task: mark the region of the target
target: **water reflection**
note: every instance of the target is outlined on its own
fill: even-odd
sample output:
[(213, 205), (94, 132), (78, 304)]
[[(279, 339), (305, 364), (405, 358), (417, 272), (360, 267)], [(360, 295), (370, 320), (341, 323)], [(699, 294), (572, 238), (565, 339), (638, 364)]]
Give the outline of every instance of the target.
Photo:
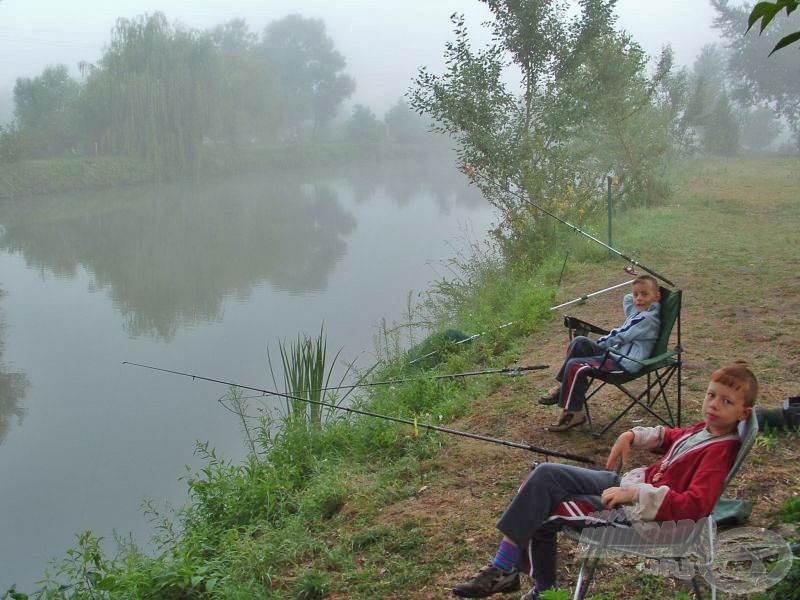
[(192, 186), (180, 184), (0, 202), (0, 249), (22, 254), (27, 265), (60, 277), (74, 278), (81, 269), (89, 275), (91, 291), (106, 290), (123, 319), (123, 327), (130, 335), (172, 340), (179, 328), (199, 322), (219, 321), (226, 296), (246, 300), (256, 286), (267, 282), (281, 291), (296, 295), (325, 291), (331, 272), (347, 251), (347, 240), (357, 226), (344, 197), (362, 205), (384, 193), (397, 206), (404, 207), (415, 197), (425, 197), (434, 203), (441, 214), (448, 214), (454, 204), (473, 209), (483, 202), (478, 192), (468, 186), (449, 158), (442, 160), (405, 160), (386, 163), (367, 161), (306, 173), (265, 173), (244, 177), (203, 182)]
[(457, 170), (454, 160), (446, 152), (445, 157), (419, 160), (408, 159), (377, 163), (366, 161), (348, 164), (343, 171), (358, 203), (365, 203), (374, 198), (376, 192), (383, 188), (396, 206), (403, 207), (408, 205), (414, 197), (424, 194), (430, 197), (443, 214), (448, 214), (454, 205), (466, 208), (476, 208), (485, 202), (478, 190), (469, 186), (466, 177)]
[[(10, 371), (9, 367), (3, 362), (5, 324), (0, 318), (0, 443), (1, 445), (14, 418), (20, 423), (24, 415), (24, 410), (21, 404), (29, 383), (27, 377), (22, 373)], [(0, 289), (0, 301), (4, 292)]]
[(355, 219), (344, 210), (329, 187), (322, 185), (304, 185), (297, 181), (254, 178), (198, 187), (172, 186), (67, 196), (5, 204), (0, 210), (0, 219), (6, 230), (0, 241), (0, 248), (22, 253), (27, 264), (63, 277), (73, 277), (81, 267), (93, 277), (92, 288), (108, 290), (129, 334), (154, 336), (170, 341), (181, 325), (219, 319), (223, 299), (229, 295), (245, 300), (255, 286), (265, 282), (294, 295), (324, 289), (331, 269), (346, 251), (345, 237), (355, 229)]

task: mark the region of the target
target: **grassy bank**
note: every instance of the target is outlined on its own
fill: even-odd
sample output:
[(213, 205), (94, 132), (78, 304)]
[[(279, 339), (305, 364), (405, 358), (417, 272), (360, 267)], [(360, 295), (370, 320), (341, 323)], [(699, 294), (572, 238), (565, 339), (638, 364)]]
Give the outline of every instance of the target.
[[(66, 156), (58, 158), (29, 160), (0, 164), (0, 198), (14, 199), (60, 192), (95, 190), (160, 181), (167, 177), (153, 165), (134, 156)], [(394, 144), (359, 145), (344, 143), (290, 144), (271, 147), (247, 149), (232, 153), (207, 148), (196, 171), (201, 177), (220, 176), (275, 169), (281, 170), (335, 165), (355, 161), (383, 161), (418, 156), (432, 150), (413, 146)]]
[[(242, 464), (228, 464), (205, 447), (206, 467), (187, 479), (192, 503), (175, 515), (158, 517), (158, 552), (147, 554), (122, 543), (117, 554), (100, 553), (94, 537), (85, 534), (76, 550), (51, 572), (76, 585), (60, 592), (52, 585), (47, 597), (190, 598), (450, 598), (449, 585), (476, 570), (491, 556), (498, 538), (493, 525), (535, 456), (518, 450), (429, 433), (375, 419), (343, 416), (320, 427), (288, 426), (274, 434), (267, 425), (256, 432), (259, 455)], [(796, 159), (711, 159), (697, 162), (673, 175), (674, 194), (664, 206), (627, 211), (614, 221), (616, 246), (674, 280), (684, 290), (685, 404), (689, 422), (698, 417), (702, 391), (710, 371), (733, 358), (748, 358), (762, 383), (761, 403), (772, 407), (796, 391), (800, 377), (797, 309), (800, 305), (796, 235), (800, 221), (800, 162)], [(491, 331), (457, 352), (443, 353), (434, 370), (441, 373), (559, 361), (567, 338), (558, 315), (548, 312), (548, 306), (626, 280), (621, 261), (585, 239), (559, 227), (547, 257), (542, 262), (521, 260), (505, 267), (490, 254), (475, 253), (455, 282), (437, 287), (426, 314), (448, 319), (446, 325), (466, 332)], [(429, 422), (599, 458), (605, 455), (615, 433), (596, 439), (579, 430), (560, 435), (543, 431), (556, 413), (531, 401), (552, 382), (548, 371), (518, 377), (486, 376), (451, 381), (425, 380), (377, 389), (357, 404), (369, 410)], [(776, 435), (763, 438), (728, 494), (756, 501), (751, 524), (778, 528), (784, 506), (800, 486), (796, 438)], [(597, 598), (686, 598), (675, 582), (635, 571), (635, 560), (603, 569), (593, 590)], [(616, 324), (620, 319), (619, 294), (611, 293), (570, 312), (595, 323)], [(413, 375), (391, 334), (383, 345), (386, 363), (378, 378)], [(565, 543), (560, 576), (565, 587), (575, 580), (574, 548)], [(615, 406), (620, 399), (611, 391), (599, 398), (597, 411)], [(614, 431), (645, 421), (641, 414), (633, 414)], [(586, 228), (604, 231), (601, 221)]]
[(67, 157), (48, 159), (28, 160), (0, 165), (0, 198), (15, 199), (58, 192), (100, 189), (142, 183), (155, 180), (155, 174), (152, 168), (141, 161), (131, 157)]

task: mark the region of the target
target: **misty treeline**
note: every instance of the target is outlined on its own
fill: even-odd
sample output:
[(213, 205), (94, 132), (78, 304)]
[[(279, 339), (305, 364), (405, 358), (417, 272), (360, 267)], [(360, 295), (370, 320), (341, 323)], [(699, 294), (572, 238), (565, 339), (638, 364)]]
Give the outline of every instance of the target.
[[(711, 0), (717, 12), (715, 23), (726, 43), (704, 48), (691, 68), (676, 69), (668, 48), (652, 62), (633, 39), (615, 25), (612, 0), (579, 1), (578, 17), (560, 0), (483, 0), (495, 13), (493, 47), (473, 51), (463, 21), (456, 17), (455, 40), (447, 46), (448, 72), (436, 76), (423, 69), (408, 98), (420, 117), (401, 100), (380, 119), (368, 106), (356, 104), (343, 118), (337, 118), (356, 87), (321, 20), (289, 15), (254, 33), (243, 19), (235, 19), (206, 31), (170, 24), (161, 12), (118, 21), (102, 57), (95, 64), (81, 63), (78, 79), (63, 65), (48, 66), (39, 76), (18, 79), (14, 91), (15, 120), (0, 128), (0, 162), (69, 155), (128, 155), (143, 159), (163, 174), (179, 174), (200, 169), (202, 155), (271, 148), (289, 143), (340, 140), (361, 143), (389, 141), (409, 143), (423, 141), (432, 116), (439, 130), (463, 141), (463, 159), (482, 167), (482, 186), (498, 204), (517, 202), (486, 185), (487, 166), (474, 159), (493, 162), (491, 178), (503, 182), (512, 173), (537, 193), (549, 186), (548, 195), (575, 203), (593, 192), (597, 177), (611, 170), (624, 176), (626, 198), (655, 199), (667, 191), (655, 176), (666, 155), (701, 152), (720, 155), (767, 148), (787, 125), (800, 148), (800, 63), (790, 51), (767, 57), (775, 42), (796, 26), (796, 17), (774, 21), (762, 35), (744, 35), (749, 10), (724, 0)], [(508, 63), (519, 76), (518, 84), (508, 82)], [(506, 165), (497, 172), (499, 156)]]
[(800, 96), (798, 61), (788, 55), (768, 58), (770, 39), (742, 38), (747, 22), (747, 10), (729, 6), (725, 0), (715, 0), (716, 24), (731, 45), (726, 49), (705, 47), (691, 69), (675, 67), (669, 46), (652, 62), (632, 37), (617, 25), (613, 0), (582, 0), (571, 7), (559, 0), (528, 1), (482, 0), (492, 11), (492, 44), (477, 49), (472, 45), (463, 17), (453, 14), (454, 39), (445, 45), (446, 70), (439, 74), (420, 68), (411, 96), (411, 107), (435, 119), (438, 129), (457, 140), (464, 171), (504, 217), (495, 234), (507, 252), (529, 256), (549, 245), (547, 227), (538, 226), (543, 217), (528, 200), (580, 220), (594, 209), (604, 209), (602, 188), (609, 173), (620, 176), (623, 185), (616, 190), (621, 205), (640, 205), (660, 200), (669, 190), (663, 176), (666, 157), (701, 152), (720, 154), (736, 153), (742, 143), (754, 150), (765, 148), (782, 129), (775, 117), (784, 116), (800, 139), (796, 109)]
[(355, 142), (392, 140), (407, 142), (426, 134), (426, 124), (401, 100), (380, 120), (369, 108), (356, 104), (352, 116), (331, 133), (331, 122), (355, 89), (355, 80), (345, 72), (346, 60), (335, 48), (322, 20), (293, 15), (269, 23), (259, 34), (252, 32), (245, 20), (236, 19), (209, 30), (193, 30), (170, 24), (162, 13), (118, 20), (102, 58), (95, 64), (81, 63), (79, 80), (72, 77), (65, 65), (50, 66), (34, 78), (18, 78), (14, 89), (15, 121), (2, 128), (0, 143), (0, 160), (7, 161), (72, 154), (134, 155), (143, 158), (165, 173), (182, 173), (197, 168), (200, 155), (206, 147), (234, 152), (248, 146), (323, 140), (334, 136)]

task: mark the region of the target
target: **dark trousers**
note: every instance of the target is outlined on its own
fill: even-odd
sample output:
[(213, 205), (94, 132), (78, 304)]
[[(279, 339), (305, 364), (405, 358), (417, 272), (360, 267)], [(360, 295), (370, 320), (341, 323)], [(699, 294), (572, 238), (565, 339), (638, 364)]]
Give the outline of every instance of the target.
[(555, 378), (561, 384), (558, 405), (572, 413), (581, 410), (585, 402), (585, 397), (589, 384), (589, 377), (601, 372), (606, 372), (621, 369), (615, 360), (610, 357), (604, 359), (606, 350), (587, 337), (583, 336), (577, 336), (571, 340), (567, 349), (566, 358)]
[[(537, 466), (528, 477), (496, 525), (499, 530), (516, 544), (524, 553), (527, 548), (531, 569), (531, 576), (535, 578), (538, 591), (556, 586), (557, 555), (557, 532), (565, 523), (559, 519), (547, 521), (557, 505), (566, 500), (583, 500), (591, 502), (598, 510), (602, 510), (601, 495), (603, 490), (620, 484), (618, 476), (613, 471), (596, 470), (555, 463), (544, 463)], [(571, 525), (580, 526), (580, 523), (570, 522)]]

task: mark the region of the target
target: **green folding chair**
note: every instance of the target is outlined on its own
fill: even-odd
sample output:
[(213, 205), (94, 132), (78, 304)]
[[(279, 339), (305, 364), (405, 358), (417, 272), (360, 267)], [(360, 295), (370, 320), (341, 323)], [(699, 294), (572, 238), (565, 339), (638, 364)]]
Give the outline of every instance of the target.
[[(622, 370), (607, 372), (596, 370), (592, 374), (584, 408), (592, 435), (600, 436), (613, 426), (633, 408), (639, 406), (662, 424), (672, 427), (681, 425), (681, 404), (682, 362), (681, 331), (680, 318), (682, 291), (661, 287), (660, 333), (651, 357), (643, 360), (637, 360), (611, 349), (606, 352), (604, 359), (609, 356), (627, 358), (642, 365), (642, 369), (635, 373), (629, 373)], [(590, 400), (607, 385), (613, 385), (628, 397), (629, 403), (609, 422), (598, 430), (590, 411)], [(589, 332), (606, 334), (607, 330), (567, 315), (564, 319), (565, 326), (569, 328), (571, 338), (575, 333), (585, 334)], [(671, 404), (666, 390), (674, 377), (676, 381), (676, 399), (674, 408)], [(641, 380), (645, 382), (645, 389), (638, 393), (632, 390), (628, 384)], [(669, 344), (673, 329), (677, 334), (676, 345), (670, 349)]]

